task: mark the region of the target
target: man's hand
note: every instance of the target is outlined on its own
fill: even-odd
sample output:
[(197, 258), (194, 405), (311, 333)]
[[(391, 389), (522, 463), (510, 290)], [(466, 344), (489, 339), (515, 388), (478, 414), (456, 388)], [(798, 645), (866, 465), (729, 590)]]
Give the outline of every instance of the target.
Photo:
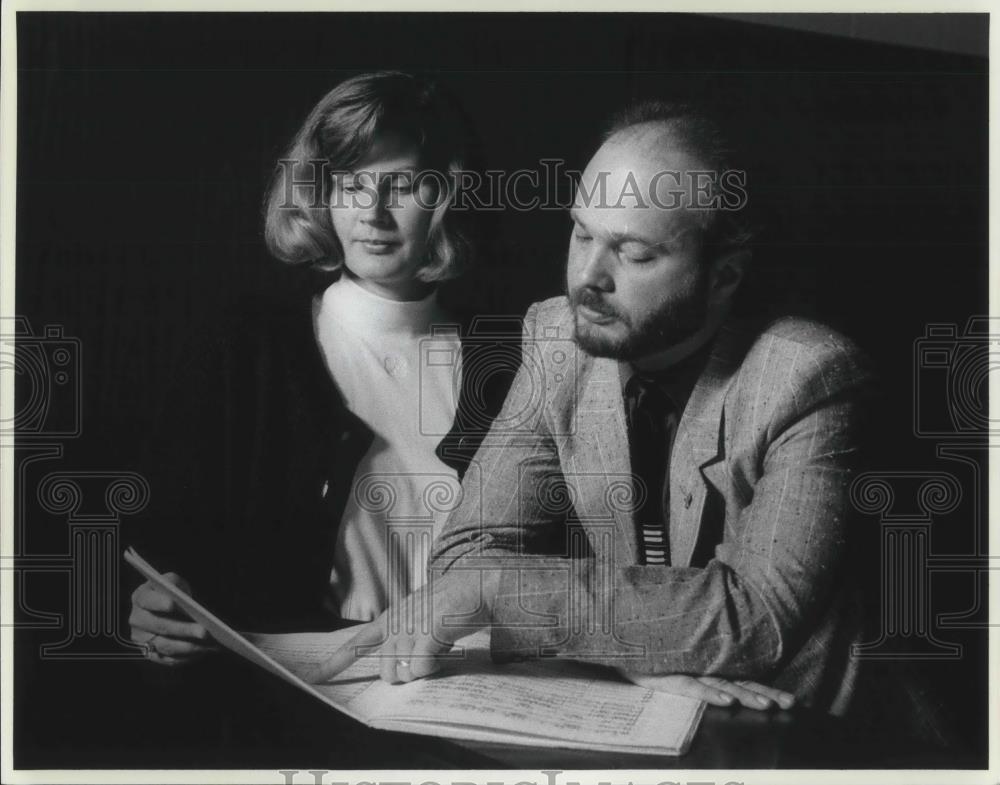
[(677, 674), (659, 676), (641, 675), (619, 670), (622, 676), (636, 684), (647, 688), (693, 698), (718, 706), (728, 706), (738, 703), (749, 709), (766, 710), (776, 706), (782, 709), (789, 709), (795, 704), (795, 695), (751, 681), (729, 681), (721, 678), (705, 676), (699, 677)]
[[(147, 581), (138, 587), (132, 595), (132, 609), (129, 619), (132, 640), (146, 649), (148, 659), (159, 664), (171, 666), (189, 663), (217, 649), (205, 627), (186, 618), (172, 597), (151, 581)], [(186, 593), (191, 594), (189, 583), (175, 573), (166, 573), (163, 578)]]
[(495, 595), (499, 576), (498, 570), (453, 571), (432, 579), (432, 587), (424, 586), (371, 622), (362, 625), (356, 635), (330, 658), (304, 677), (315, 684), (328, 681), (363, 656), (380, 658), (380, 678), (390, 683), (408, 682), (431, 674), (440, 667), (439, 655), (448, 652), (457, 640), (490, 624), (492, 599)]

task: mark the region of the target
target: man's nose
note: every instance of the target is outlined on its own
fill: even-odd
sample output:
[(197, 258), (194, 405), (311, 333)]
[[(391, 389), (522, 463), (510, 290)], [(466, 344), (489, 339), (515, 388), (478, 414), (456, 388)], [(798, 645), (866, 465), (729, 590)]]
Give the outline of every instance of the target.
[(612, 267), (614, 260), (610, 249), (597, 242), (591, 242), (587, 248), (581, 250), (578, 260), (579, 284), (605, 291), (610, 291), (614, 288), (613, 284)]

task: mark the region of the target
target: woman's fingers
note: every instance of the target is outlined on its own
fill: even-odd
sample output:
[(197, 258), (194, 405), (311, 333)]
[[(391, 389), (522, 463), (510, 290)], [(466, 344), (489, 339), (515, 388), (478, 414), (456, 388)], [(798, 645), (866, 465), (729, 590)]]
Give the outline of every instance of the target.
[(187, 595), (192, 595), (190, 584), (181, 576), (173, 572), (169, 572), (162, 575), (163, 579), (168, 583), (175, 586)]
[(155, 613), (166, 614), (171, 614), (179, 612), (179, 607), (172, 597), (154, 584), (147, 581), (136, 589), (132, 595), (133, 606), (141, 608)]
[(161, 654), (155, 651), (151, 651), (146, 657), (151, 661), (161, 665), (171, 666), (175, 666), (187, 664), (197, 658), (187, 657), (177, 657)]
[(146, 641), (153, 651), (165, 656), (179, 658), (199, 656), (217, 649), (216, 647), (187, 640), (178, 639), (159, 635), (155, 635)]
[(129, 623), (133, 630), (133, 640), (136, 640), (135, 635), (136, 629), (154, 635), (159, 635), (172, 638), (184, 639), (199, 643), (208, 643), (211, 639), (206, 629), (201, 625), (194, 622), (185, 621), (170, 618), (153, 613), (141, 607), (134, 607), (129, 617)]
[[(218, 648), (205, 628), (197, 623), (180, 617), (180, 608), (168, 593), (153, 583), (148, 581), (138, 587), (132, 594), (132, 611), (129, 618), (132, 640), (145, 647), (147, 659), (156, 663), (170, 666), (188, 663)], [(190, 587), (186, 580), (175, 573), (167, 573), (164, 577), (167, 582), (190, 594)]]

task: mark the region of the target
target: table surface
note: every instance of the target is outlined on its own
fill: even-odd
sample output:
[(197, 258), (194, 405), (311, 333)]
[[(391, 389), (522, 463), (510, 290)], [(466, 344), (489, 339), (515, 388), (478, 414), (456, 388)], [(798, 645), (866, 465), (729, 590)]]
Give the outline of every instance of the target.
[(458, 743), (438, 738), (373, 730), (342, 715), (322, 702), (233, 655), (223, 653), (193, 665), (171, 669), (140, 660), (108, 661), (42, 660), (30, 633), (16, 638), (14, 756), (15, 768), (63, 768), (328, 769), (648, 769), (889, 768), (936, 767), (933, 757), (915, 757), (912, 750), (893, 750), (880, 741), (855, 734), (848, 723), (805, 709), (766, 712), (708, 707), (689, 752), (681, 757), (638, 755), (479, 743)]

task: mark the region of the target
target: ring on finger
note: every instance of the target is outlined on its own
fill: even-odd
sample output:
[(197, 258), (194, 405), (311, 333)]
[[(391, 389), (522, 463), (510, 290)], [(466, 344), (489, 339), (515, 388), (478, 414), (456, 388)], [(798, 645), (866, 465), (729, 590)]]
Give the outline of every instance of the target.
[(142, 647), (143, 655), (147, 658), (152, 658), (153, 655), (159, 654), (158, 650), (154, 645), (154, 640), (159, 636), (155, 633), (141, 645)]
[(397, 667), (401, 668), (405, 668), (409, 669), (410, 665), (409, 660), (403, 659), (397, 659)]

